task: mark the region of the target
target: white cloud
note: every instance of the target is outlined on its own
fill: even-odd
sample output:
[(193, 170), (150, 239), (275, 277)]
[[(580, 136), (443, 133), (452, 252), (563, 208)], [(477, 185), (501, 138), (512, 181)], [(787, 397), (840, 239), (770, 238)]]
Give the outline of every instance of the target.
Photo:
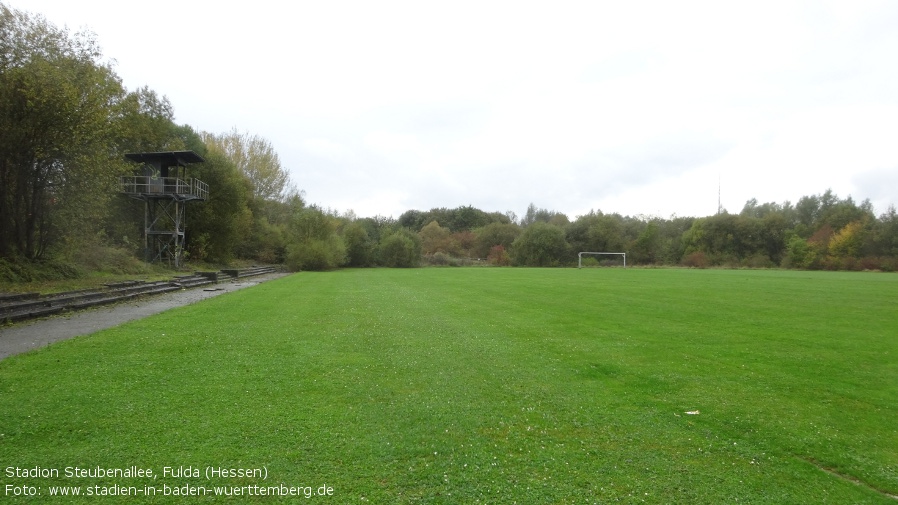
[(438, 4), (408, 1), (281, 2), (261, 0), (234, 8), (217, 2), (161, 0), (137, 13), (126, 13), (118, 3), (98, 0), (32, 0), (18, 7), (45, 14), (53, 23), (91, 27), (130, 89), (146, 84), (172, 100), (178, 120), (200, 130), (219, 132), (235, 128), (268, 138), (311, 201), (337, 209), (354, 209), (358, 215), (398, 215), (407, 209), (471, 204), (488, 211), (524, 211), (530, 202), (573, 215), (593, 209), (631, 214), (702, 215), (715, 212), (719, 179), (724, 207), (737, 212), (748, 198), (779, 202), (832, 189), (839, 195), (873, 199), (879, 211), (897, 198), (872, 180), (888, 180), (898, 166), (894, 118), (898, 108), (898, 67), (889, 64), (898, 50), (898, 6), (890, 2), (572, 2), (534, 3), (482, 1)]

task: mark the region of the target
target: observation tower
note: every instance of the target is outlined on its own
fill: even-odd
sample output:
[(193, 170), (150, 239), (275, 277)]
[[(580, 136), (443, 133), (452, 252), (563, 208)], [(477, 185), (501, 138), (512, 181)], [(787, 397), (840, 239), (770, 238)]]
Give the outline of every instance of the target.
[(125, 153), (126, 160), (142, 164), (135, 175), (121, 177), (121, 190), (125, 195), (144, 202), (144, 255), (147, 262), (166, 262), (176, 268), (180, 267), (180, 262), (185, 243), (185, 227), (187, 203), (207, 200), (209, 193), (208, 184), (196, 179), (186, 178), (186, 168), (188, 164), (204, 162), (204, 159), (193, 151), (176, 151), (172, 152)]

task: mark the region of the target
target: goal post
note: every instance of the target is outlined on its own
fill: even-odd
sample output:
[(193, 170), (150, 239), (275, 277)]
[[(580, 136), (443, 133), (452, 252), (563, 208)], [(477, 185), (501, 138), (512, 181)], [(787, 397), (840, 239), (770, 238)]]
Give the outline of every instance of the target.
[(623, 267), (626, 268), (626, 253), (620, 252), (578, 252), (578, 269), (582, 268), (582, 261), (583, 255), (619, 255), (623, 257)]

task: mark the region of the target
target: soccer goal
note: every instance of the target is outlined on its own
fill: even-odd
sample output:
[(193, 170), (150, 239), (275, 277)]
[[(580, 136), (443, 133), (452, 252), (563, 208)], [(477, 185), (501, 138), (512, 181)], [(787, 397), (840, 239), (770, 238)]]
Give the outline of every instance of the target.
[(626, 253), (620, 252), (578, 252), (578, 268), (582, 268), (582, 261), (583, 255), (618, 255), (623, 257), (623, 267), (626, 268)]

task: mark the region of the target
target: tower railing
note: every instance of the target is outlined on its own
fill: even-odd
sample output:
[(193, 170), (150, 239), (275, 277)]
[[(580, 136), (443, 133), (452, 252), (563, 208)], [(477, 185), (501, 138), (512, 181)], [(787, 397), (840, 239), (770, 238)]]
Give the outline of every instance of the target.
[(120, 181), (122, 192), (132, 196), (143, 197), (158, 197), (171, 196), (184, 199), (192, 199), (207, 200), (209, 193), (209, 185), (197, 179), (190, 179), (186, 180), (170, 177), (136, 176), (122, 176)]
[(193, 193), (196, 197), (202, 200), (208, 199), (209, 192), (209, 188), (208, 184), (204, 182), (194, 178), (195, 179), (189, 179), (191, 182)]

